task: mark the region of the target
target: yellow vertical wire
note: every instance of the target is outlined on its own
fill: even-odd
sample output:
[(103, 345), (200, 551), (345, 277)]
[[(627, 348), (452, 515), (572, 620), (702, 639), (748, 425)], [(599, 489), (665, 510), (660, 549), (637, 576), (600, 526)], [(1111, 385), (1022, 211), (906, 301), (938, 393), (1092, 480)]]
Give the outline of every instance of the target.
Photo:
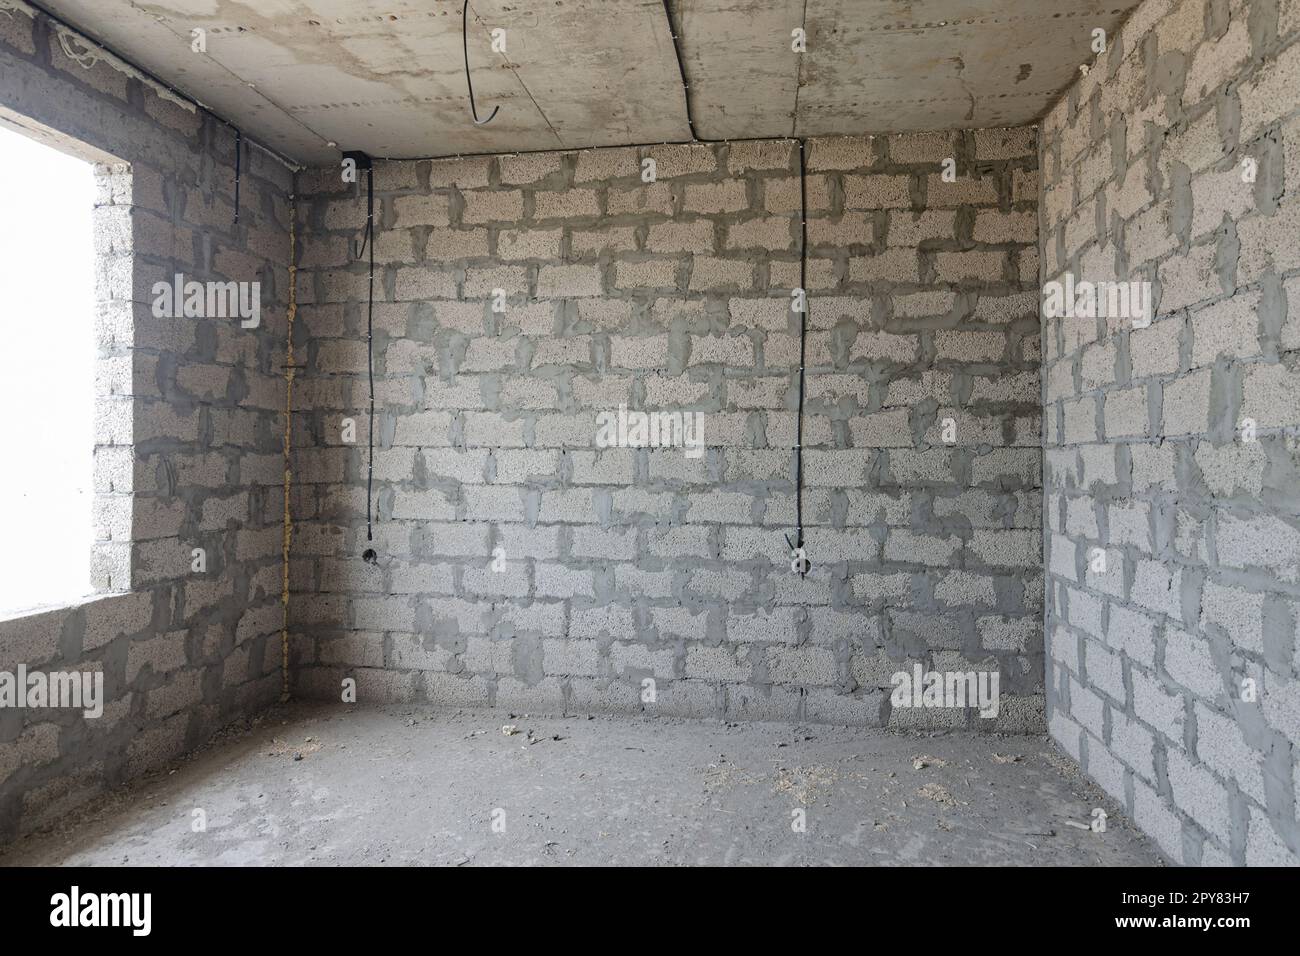
[(289, 642), (290, 548), (292, 533), (290, 509), (290, 496), (292, 476), (291, 465), (291, 434), (293, 385), (295, 373), (293, 344), (292, 340), (296, 310), (296, 194), (290, 197), (290, 220), (289, 235), (291, 252), (288, 269), (288, 296), (285, 373), (286, 377), (286, 399), (283, 443), (284, 467), (283, 520), (282, 616), (281, 642), (282, 646), (282, 702), (288, 700), (290, 695), (289, 654)]

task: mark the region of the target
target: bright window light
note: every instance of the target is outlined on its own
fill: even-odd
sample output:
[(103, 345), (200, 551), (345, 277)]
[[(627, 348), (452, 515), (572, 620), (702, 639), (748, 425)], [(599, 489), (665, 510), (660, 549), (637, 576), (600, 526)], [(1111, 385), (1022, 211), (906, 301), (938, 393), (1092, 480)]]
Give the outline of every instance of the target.
[(95, 339), (93, 215), (96, 191), (93, 165), (0, 126), (0, 324), (0, 525), (7, 539), (0, 551), (0, 616), (42, 605), (65, 604), (90, 592), (93, 492)]

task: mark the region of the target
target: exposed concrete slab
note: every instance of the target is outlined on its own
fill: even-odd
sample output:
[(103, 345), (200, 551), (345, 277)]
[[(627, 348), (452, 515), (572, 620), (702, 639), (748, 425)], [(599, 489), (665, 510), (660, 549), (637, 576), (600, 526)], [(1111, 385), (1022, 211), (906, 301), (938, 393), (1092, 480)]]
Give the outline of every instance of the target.
[[(620, 719), (534, 719), (493, 711), (368, 710), (339, 706), (278, 711), (243, 736), (229, 737), (168, 774), (152, 778), (54, 833), (19, 841), (0, 862), (7, 864), (165, 865), (278, 864), (600, 864), (1119, 865), (1160, 863), (1151, 844), (1043, 738), (960, 735), (922, 737), (821, 727)], [(1098, 805), (1112, 814), (1104, 834), (1076, 829), (1065, 821), (1085, 822)], [(206, 812), (207, 832), (192, 832), (195, 808)], [(791, 829), (794, 810), (806, 813), (806, 833)], [(505, 833), (492, 832), (493, 811), (504, 811)]]
[(801, 56), (791, 50), (791, 30), (803, 24), (805, 0), (674, 0), (675, 21), (680, 24), (683, 59), (691, 90), (691, 101), (696, 130), (701, 137), (712, 139), (793, 135)]
[[(328, 143), (389, 158), (599, 146), (688, 139), (683, 92), (662, 4), (645, 0), (569, 0), (561, 4), (519, 4), (501, 0), (473, 0), (469, 52), (480, 116), (502, 107), (490, 125), (475, 126), (470, 116), (464, 73), (460, 2), (313, 0), (289, 3), (282, 0), (169, 0), (165, 3), (141, 4), (95, 0), (53, 0), (49, 9), (288, 155), (309, 164), (335, 161), (339, 151)], [(207, 54), (191, 51), (192, 28), (207, 30)], [(491, 30), (505, 28), (506, 54), (491, 51)]]
[[(187, 96), (203, 104), (266, 145), (299, 162), (331, 161), (338, 153), (326, 145), (324, 138), (294, 121), (268, 90), (249, 85), (254, 79), (236, 76), (212, 53), (220, 49), (223, 37), (238, 35), (237, 27), (211, 31), (208, 56), (191, 52), (190, 17), (173, 10), (146, 10), (143, 6), (120, 0), (54, 0), (40, 5), (89, 37), (147, 70)], [(214, 2), (194, 3), (194, 9), (206, 8), (210, 12), (215, 6)]]
[[(334, 162), (340, 146), (392, 158), (685, 141), (689, 139), (685, 99), (662, 0), (565, 0), (550, 3), (476, 0), (471, 5), (470, 57), (481, 116), (502, 107), (490, 125), (472, 124), (464, 80), (460, 2), (444, 0), (168, 0), (156, 3), (98, 0), (46, 0), (50, 10), (290, 157), (306, 163)], [(679, 26), (697, 131), (708, 138), (746, 138), (1024, 125), (1040, 117), (1087, 60), (1092, 29), (1114, 30), (1137, 0), (683, 0), (671, 0)], [(808, 53), (791, 51), (791, 30), (807, 29)], [(191, 51), (191, 30), (207, 30), (207, 54)], [(491, 51), (491, 30), (506, 30), (506, 53)]]
[(1100, 26), (1111, 37), (1136, 0), (1080, 3), (1076, 0), (806, 0), (807, 53), (801, 56), (791, 51), (791, 30), (802, 23), (804, 0), (679, 0), (687, 72), (691, 79), (697, 130), (705, 137), (804, 136), (1026, 125), (1039, 118), (1077, 74), (1079, 65), (1092, 60), (1091, 31)]

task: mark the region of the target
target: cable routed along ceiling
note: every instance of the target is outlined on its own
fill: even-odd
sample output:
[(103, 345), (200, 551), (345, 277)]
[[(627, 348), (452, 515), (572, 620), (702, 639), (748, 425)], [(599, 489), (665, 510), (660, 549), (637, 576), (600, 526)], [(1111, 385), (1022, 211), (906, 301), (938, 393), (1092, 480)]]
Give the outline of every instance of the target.
[[(283, 12), (268, 12), (262, 5), (204, 0), (170, 0), (164, 8), (110, 0), (43, 0), (39, 5), (244, 131), (247, 136), (302, 164), (334, 163), (343, 143), (382, 159), (725, 139), (765, 138), (1021, 125), (1039, 119), (1090, 56), (1092, 30), (1114, 31), (1136, 0), (673, 0), (665, 4), (631, 0), (434, 0), (301, 0)], [(673, 35), (692, 83), (694, 133), (689, 129)], [(465, 60), (471, 64), (474, 108), (466, 102)], [(794, 49), (792, 29), (805, 30), (804, 52)], [(203, 31), (203, 51), (194, 50), (195, 29)]]

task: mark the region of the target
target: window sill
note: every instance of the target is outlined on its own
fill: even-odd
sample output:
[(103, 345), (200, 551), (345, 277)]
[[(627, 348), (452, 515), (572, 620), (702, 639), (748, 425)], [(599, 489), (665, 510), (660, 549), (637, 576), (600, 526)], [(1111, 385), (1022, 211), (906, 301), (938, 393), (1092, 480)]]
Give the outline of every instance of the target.
[(0, 624), (12, 624), (27, 618), (33, 618), (61, 612), (71, 612), (101, 600), (108, 600), (122, 597), (132, 592), (126, 591), (100, 591), (65, 599), (59, 602), (5, 610), (0, 610)]

